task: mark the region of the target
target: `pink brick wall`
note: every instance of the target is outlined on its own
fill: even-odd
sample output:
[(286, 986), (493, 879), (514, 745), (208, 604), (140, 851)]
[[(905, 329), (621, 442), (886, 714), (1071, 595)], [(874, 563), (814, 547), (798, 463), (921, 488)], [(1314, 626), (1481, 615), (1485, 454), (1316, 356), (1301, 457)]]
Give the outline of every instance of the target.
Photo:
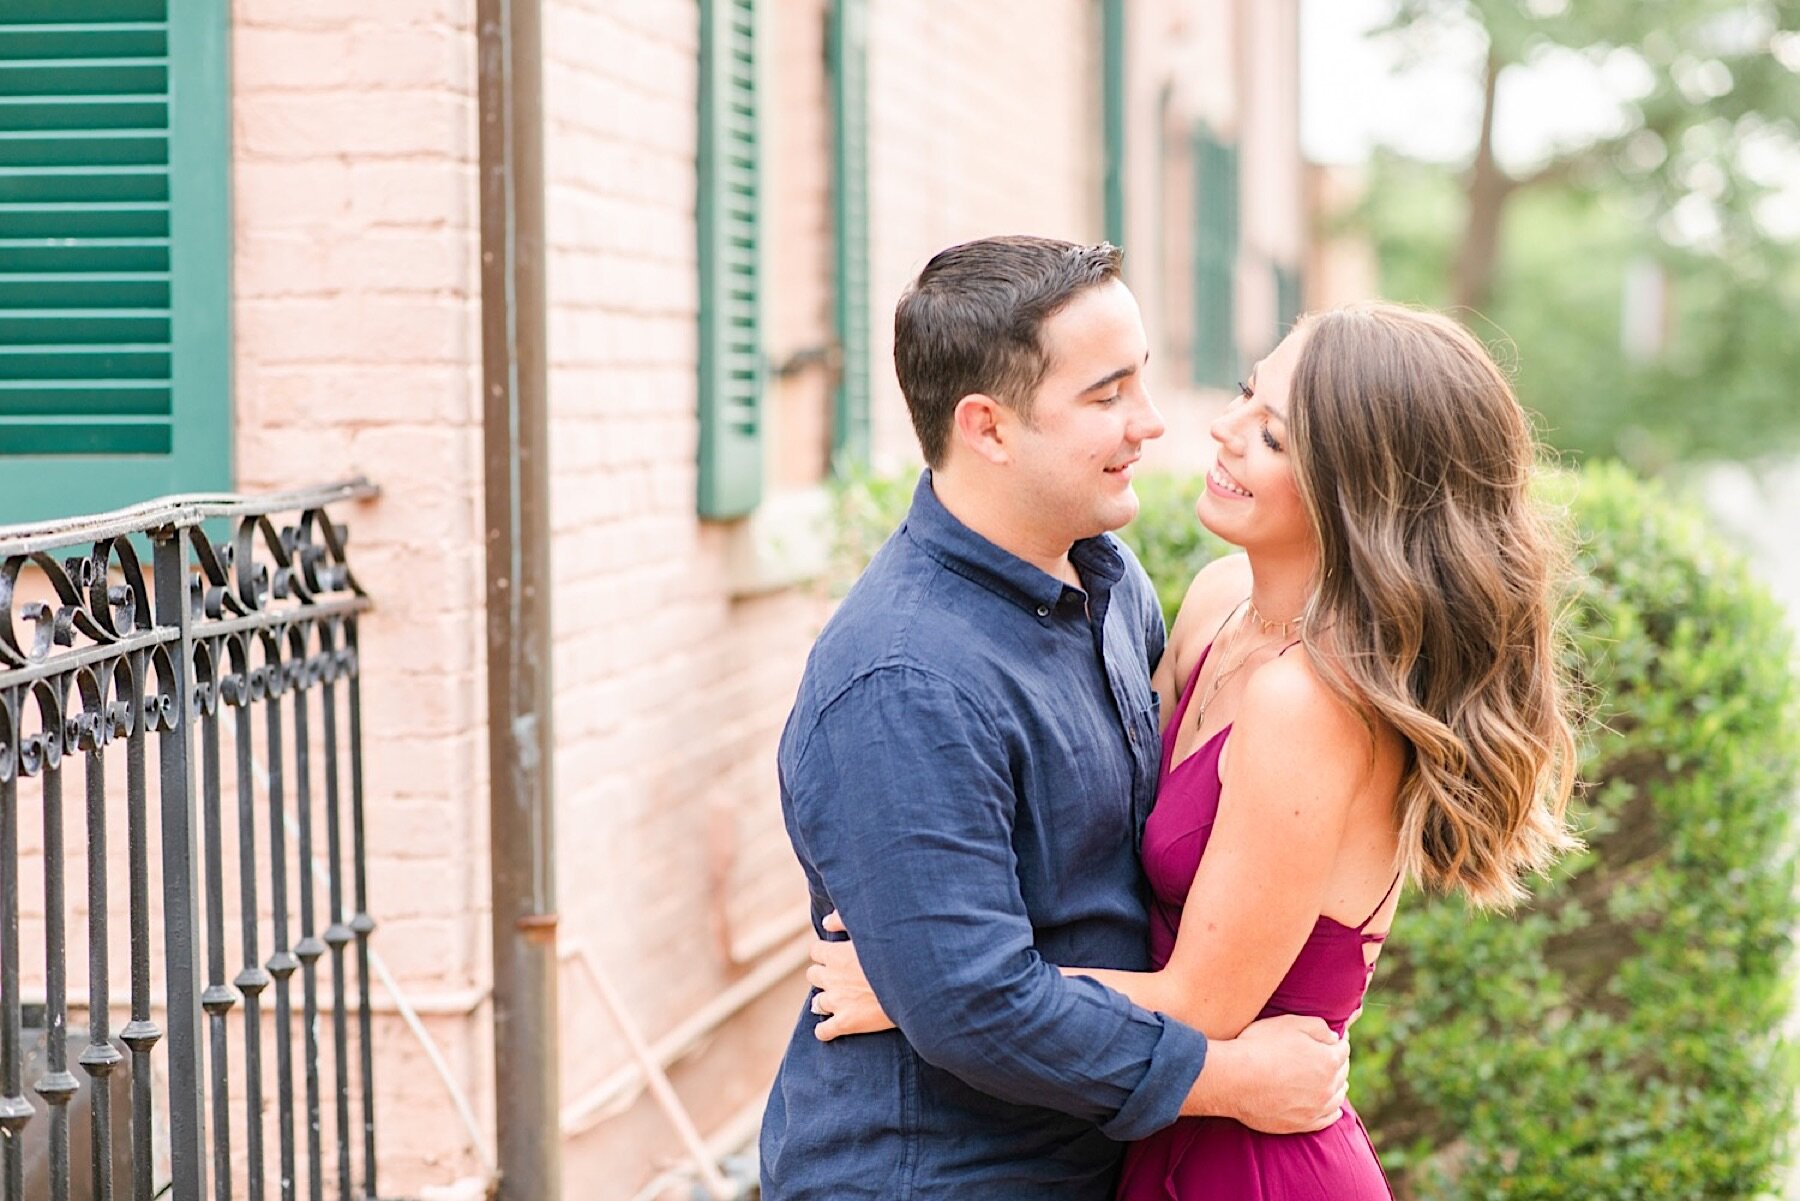
[[(379, 924), (373, 943), (425, 1020), (480, 1114), (491, 1115), (490, 1041), (480, 1000), (487, 983), (484, 692), (481, 606), (479, 345), (476, 235), (473, 12), (466, 0), (391, 0), (379, 5), (322, 0), (304, 5), (237, 0), (233, 11), (236, 443), (238, 487), (253, 493), (360, 473), (381, 484), (382, 498), (338, 513), (351, 526), (350, 562), (379, 607), (365, 620), (362, 657), (371, 908)], [(442, 1085), (397, 1017), (377, 1017), (377, 1116), (383, 1195), (402, 1195), (480, 1171)], [(392, 1011), (391, 997), (376, 989), (378, 1009)]]
[(870, 4), (871, 272), (875, 380), (873, 416), (878, 461), (893, 466), (918, 462), (917, 448), (892, 369), (892, 312), (901, 291), (938, 249), (972, 238), (1005, 233), (1029, 233), (1092, 242), (1102, 237), (1098, 6), (1081, 0), (1002, 0), (974, 6), (947, 0), (923, 0), (917, 3)]
[[(546, 5), (554, 548), (556, 596), (559, 887), (565, 948), (586, 947), (647, 1037), (657, 1039), (751, 970), (725, 948), (734, 920), (772, 913), (792, 938), (799, 912), (791, 856), (771, 898), (736, 877), (735, 862), (777, 823), (772, 770), (773, 740), (817, 620), (817, 603), (804, 593), (738, 600), (727, 594), (727, 534), (694, 518), (697, 293), (694, 224), (698, 20), (694, 5), (562, 1)], [(674, 1069), (677, 1086), (708, 1132), (761, 1095), (796, 1003), (797, 981), (780, 1001), (754, 1005)], [(641, 1095), (613, 1117), (577, 1124), (566, 1147), (565, 1175), (592, 1198), (628, 1197), (680, 1150), (663, 1115)], [(564, 1096), (577, 1102), (628, 1064), (612, 1018), (581, 971), (563, 973)], [(771, 311), (771, 341), (798, 347), (816, 337), (821, 300)], [(815, 194), (792, 245), (817, 261), (822, 203)], [(817, 477), (817, 458), (796, 451), (774, 479)], [(791, 228), (792, 212), (771, 207), (772, 237)], [(817, 293), (816, 272), (799, 276)]]

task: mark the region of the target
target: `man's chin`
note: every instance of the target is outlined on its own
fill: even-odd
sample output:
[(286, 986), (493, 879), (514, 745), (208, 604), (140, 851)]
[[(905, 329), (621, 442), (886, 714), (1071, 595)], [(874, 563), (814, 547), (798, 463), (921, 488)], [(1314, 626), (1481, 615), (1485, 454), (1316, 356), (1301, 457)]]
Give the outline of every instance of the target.
[(1110, 532), (1118, 530), (1128, 525), (1138, 517), (1142, 505), (1134, 491), (1129, 488), (1121, 496), (1115, 498), (1105, 509), (1101, 528), (1102, 532)]

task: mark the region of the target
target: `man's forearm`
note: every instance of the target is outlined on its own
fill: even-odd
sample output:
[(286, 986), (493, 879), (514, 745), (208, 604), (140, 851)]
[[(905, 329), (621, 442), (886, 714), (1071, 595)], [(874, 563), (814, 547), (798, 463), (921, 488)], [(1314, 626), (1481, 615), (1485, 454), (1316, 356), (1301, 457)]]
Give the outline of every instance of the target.
[(1247, 1093), (1250, 1082), (1246, 1077), (1247, 1064), (1244, 1050), (1235, 1040), (1215, 1039), (1209, 1041), (1205, 1062), (1181, 1107), (1183, 1117), (1213, 1116), (1244, 1120), (1241, 1103)]
[[(1119, 1119), (1122, 1139), (1138, 1138), (1174, 1118), (1205, 1052), (1204, 1036), (1130, 1005), (1124, 997), (1091, 981), (1065, 977), (1052, 966), (1040, 963), (1030, 984), (1004, 984), (1010, 973), (994, 973), (981, 989), (938, 992), (927, 1002), (896, 996), (890, 1008), (899, 1028), (922, 1058), (973, 1087), (1005, 1100), (1051, 1108), (1111, 1128)], [(1157, 1114), (1155, 1121), (1138, 1116), (1140, 1112)]]

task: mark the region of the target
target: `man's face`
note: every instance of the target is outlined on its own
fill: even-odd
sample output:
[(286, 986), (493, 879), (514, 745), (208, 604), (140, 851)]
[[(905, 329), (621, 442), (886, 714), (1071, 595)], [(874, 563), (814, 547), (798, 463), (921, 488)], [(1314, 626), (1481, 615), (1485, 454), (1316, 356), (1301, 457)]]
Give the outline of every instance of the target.
[(1164, 433), (1164, 421), (1151, 400), (1144, 376), (1148, 342), (1135, 298), (1122, 282), (1110, 281), (1082, 292), (1041, 326), (1040, 337), (1050, 368), (1035, 394), (1029, 423), (1012, 419), (1007, 443), (1018, 484), (1047, 538), (1069, 542), (1123, 527), (1137, 515), (1139, 505), (1131, 480), (1143, 443)]

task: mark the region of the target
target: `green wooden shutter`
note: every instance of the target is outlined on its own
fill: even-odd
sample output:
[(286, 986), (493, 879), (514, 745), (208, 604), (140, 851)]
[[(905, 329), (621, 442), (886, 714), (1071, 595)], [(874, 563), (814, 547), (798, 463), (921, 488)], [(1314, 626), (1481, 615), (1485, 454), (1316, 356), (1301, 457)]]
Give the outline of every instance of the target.
[(1274, 268), (1276, 291), (1276, 339), (1286, 336), (1301, 314), (1301, 278), (1298, 268), (1277, 263)]
[(828, 21), (828, 65), (834, 120), (833, 158), (835, 261), (835, 324), (840, 353), (839, 377), (835, 394), (832, 450), (834, 471), (841, 473), (866, 463), (869, 455), (871, 370), (870, 315), (866, 39), (866, 0), (832, 0)]
[(699, 344), (699, 427), (698, 510), (704, 518), (733, 518), (752, 511), (761, 499), (764, 367), (760, 306), (760, 143), (757, 15), (754, 0), (701, 0), (698, 178)]
[(229, 306), (229, 123), (226, 45), (228, 0), (3, 0), (0, 4), (0, 524), (105, 509), (173, 492), (222, 489), (230, 485)]
[(1125, 0), (1101, 0), (1102, 41), (1103, 189), (1104, 237), (1116, 246), (1125, 245), (1125, 209), (1124, 186), (1126, 140), (1125, 95), (1126, 63), (1126, 25)]
[(1218, 141), (1204, 125), (1194, 134), (1193, 157), (1196, 173), (1194, 193), (1198, 208), (1194, 233), (1194, 335), (1192, 351), (1193, 379), (1198, 385), (1230, 387), (1239, 369), (1235, 324), (1235, 272), (1239, 249), (1239, 194), (1237, 147)]

